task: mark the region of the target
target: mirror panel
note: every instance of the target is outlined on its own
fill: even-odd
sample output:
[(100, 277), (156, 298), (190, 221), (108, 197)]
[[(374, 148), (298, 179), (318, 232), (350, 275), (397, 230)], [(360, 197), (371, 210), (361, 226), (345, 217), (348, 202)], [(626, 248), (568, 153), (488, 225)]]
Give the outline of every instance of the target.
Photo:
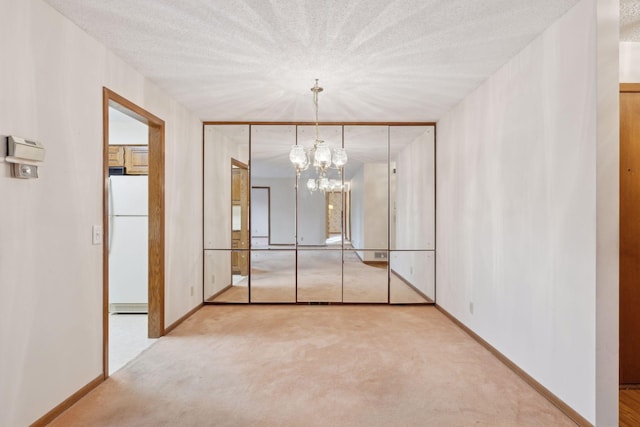
[(299, 248), (298, 253), (298, 269), (297, 284), (298, 288), (297, 299), (298, 302), (342, 302), (342, 251), (329, 249), (309, 249)]
[(296, 254), (295, 250), (288, 250), (266, 249), (264, 250), (252, 250), (251, 255), (251, 274), (250, 278), (251, 294), (251, 302), (270, 303), (278, 303), (283, 302), (296, 303)]
[(248, 259), (249, 253), (247, 250), (205, 250), (204, 269), (204, 294), (206, 302), (231, 303), (248, 303), (248, 267), (246, 271), (241, 271), (238, 266), (242, 263), (244, 259)]
[(345, 219), (347, 234), (350, 239), (350, 247), (361, 250), (388, 250), (388, 203), (389, 199), (388, 132), (388, 126), (344, 126), (344, 143), (349, 159), (344, 172), (349, 204), (348, 215)]
[[(295, 170), (289, 160), (289, 151), (296, 142), (296, 127), (287, 125), (256, 125), (251, 127), (251, 194), (260, 194), (256, 200), (251, 202), (251, 237), (252, 243), (283, 248), (295, 248), (296, 206), (296, 181)], [(260, 193), (258, 188), (267, 189)]]
[(390, 303), (397, 304), (433, 303), (435, 300), (435, 264), (434, 251), (390, 251)]
[[(298, 183), (297, 206), (297, 244), (305, 246), (325, 246), (330, 236), (329, 223), (329, 200), (324, 192), (318, 189), (321, 177), (324, 176), (329, 184), (338, 195), (332, 197), (341, 199), (341, 194), (342, 179), (341, 172), (337, 169), (329, 167), (323, 173), (319, 168), (313, 167), (314, 157), (311, 153), (309, 159), (311, 164), (307, 170), (302, 171)], [(332, 151), (337, 148), (342, 148), (342, 126), (318, 126), (318, 138)], [(298, 126), (298, 144), (309, 150), (313, 147), (316, 139), (316, 126)], [(335, 241), (341, 242), (341, 227), (340, 220), (342, 213), (338, 206), (332, 206), (333, 217), (338, 216), (337, 230), (337, 234), (333, 235)]]
[(434, 142), (435, 132), (433, 126), (391, 126), (389, 130), (390, 136), (390, 193), (391, 205), (390, 248), (406, 250), (433, 250), (435, 246), (435, 181)]
[[(345, 250), (344, 255), (343, 278), (343, 302), (348, 303), (387, 303), (389, 298), (388, 293), (388, 251), (365, 251)], [(366, 258), (371, 259), (377, 259), (377, 261), (362, 261)], [(374, 252), (370, 254), (365, 254), (368, 252)]]
[[(236, 205), (244, 204), (243, 215), (248, 216), (248, 188), (249, 183), (246, 169), (249, 161), (249, 125), (206, 125), (204, 129), (204, 230), (204, 249), (232, 249), (232, 213), (234, 178), (233, 169), (244, 168), (244, 178), (236, 173), (235, 188), (237, 192)], [(248, 233), (248, 219), (245, 223), (245, 233)], [(248, 234), (245, 243), (248, 249)], [(242, 191), (243, 200), (239, 198)]]

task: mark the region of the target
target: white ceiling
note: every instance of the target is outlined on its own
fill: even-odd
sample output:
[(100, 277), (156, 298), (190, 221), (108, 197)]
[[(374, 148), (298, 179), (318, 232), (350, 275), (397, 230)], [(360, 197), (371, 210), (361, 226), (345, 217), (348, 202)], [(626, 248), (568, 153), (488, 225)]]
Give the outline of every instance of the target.
[(620, 37), (621, 41), (627, 41), (640, 42), (640, 0), (620, 0)]
[(579, 0), (219, 0), (45, 0), (162, 88), (203, 120), (268, 121), (313, 121), (311, 88), (316, 77), (325, 90), (320, 96), (320, 121), (436, 121)]

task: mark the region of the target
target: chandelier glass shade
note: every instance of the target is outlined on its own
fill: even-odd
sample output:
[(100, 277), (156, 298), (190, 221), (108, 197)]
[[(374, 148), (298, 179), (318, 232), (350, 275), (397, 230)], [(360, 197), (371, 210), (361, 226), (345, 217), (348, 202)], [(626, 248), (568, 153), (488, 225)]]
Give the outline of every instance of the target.
[(291, 147), (289, 154), (289, 159), (295, 168), (298, 180), (303, 171), (307, 170), (311, 166), (315, 167), (316, 177), (307, 179), (307, 190), (312, 191), (319, 190), (323, 192), (332, 191), (342, 188), (341, 180), (329, 179), (326, 172), (330, 169), (336, 169), (340, 175), (348, 160), (345, 148), (332, 148), (324, 141), (319, 138), (318, 105), (318, 94), (324, 90), (318, 84), (318, 79), (316, 79), (315, 84), (312, 88), (315, 111), (315, 141), (312, 147), (306, 149), (301, 145), (297, 144)]

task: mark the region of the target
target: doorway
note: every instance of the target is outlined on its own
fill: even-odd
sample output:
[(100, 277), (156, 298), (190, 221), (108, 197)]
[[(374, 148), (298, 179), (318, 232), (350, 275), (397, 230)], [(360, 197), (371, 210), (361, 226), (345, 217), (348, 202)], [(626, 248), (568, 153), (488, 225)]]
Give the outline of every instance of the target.
[(640, 312), (637, 308), (640, 304), (640, 225), (637, 220), (640, 215), (640, 188), (638, 184), (640, 177), (640, 123), (640, 84), (621, 84), (620, 93), (620, 193), (619, 300), (619, 375), (620, 393), (619, 397), (620, 425), (635, 425), (640, 419)]
[[(110, 311), (148, 311), (147, 326), (141, 331), (145, 338), (158, 338), (164, 334), (164, 128), (164, 121), (110, 90), (103, 87), (103, 225), (104, 231), (103, 256), (103, 374), (105, 378), (109, 376), (110, 318)], [(130, 232), (115, 233), (117, 229), (124, 230), (121, 226), (133, 224), (137, 224), (136, 233), (145, 235), (147, 241), (141, 244), (147, 248), (147, 260), (143, 262), (142, 274), (147, 280), (146, 291), (138, 289), (134, 291), (135, 297), (130, 296), (132, 289), (126, 288), (125, 292), (128, 296), (121, 300), (110, 300), (111, 293), (119, 293), (123, 290), (110, 289), (110, 270), (116, 275), (110, 264), (119, 262), (110, 256), (110, 251), (117, 246), (125, 251), (130, 250), (133, 243), (121, 238), (129, 237)], [(115, 177), (130, 178), (127, 187), (133, 182), (143, 196), (129, 198), (139, 203), (128, 204), (138, 209), (124, 218), (116, 218), (113, 202), (119, 199), (110, 196), (114, 191), (114, 186), (120, 186), (122, 179), (116, 180)], [(131, 128), (138, 128), (137, 133), (145, 141), (132, 144), (110, 143), (110, 133), (114, 131), (112, 117), (136, 123)], [(134, 264), (131, 271), (139, 270), (140, 265)], [(141, 125), (146, 132), (140, 132)], [(141, 227), (139, 221), (146, 221)], [(118, 274), (128, 274), (119, 270)]]

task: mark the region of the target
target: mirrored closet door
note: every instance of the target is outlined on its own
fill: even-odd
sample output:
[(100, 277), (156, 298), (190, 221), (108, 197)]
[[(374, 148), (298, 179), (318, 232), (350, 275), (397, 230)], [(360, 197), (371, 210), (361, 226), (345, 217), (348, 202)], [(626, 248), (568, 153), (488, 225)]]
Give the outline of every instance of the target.
[(252, 303), (296, 303), (296, 175), (289, 160), (289, 150), (296, 142), (296, 125), (253, 125), (251, 129), (251, 186), (252, 190), (251, 209), (251, 270), (250, 279)]
[(250, 248), (249, 233), (250, 222), (249, 217), (250, 180), (249, 175), (249, 147), (250, 125), (215, 125), (205, 127), (204, 138), (204, 259), (204, 298), (206, 302), (248, 303), (249, 299), (249, 252)]
[(311, 165), (297, 174), (288, 156), (292, 146), (312, 147), (317, 135), (314, 125), (264, 124), (206, 124), (204, 141), (204, 220), (205, 268), (204, 277), (205, 303), (370, 303), (421, 304), (435, 302), (434, 267), (435, 255), (434, 126), (342, 125), (319, 125), (318, 135), (328, 147), (346, 150), (348, 160), (344, 168), (319, 169)]

